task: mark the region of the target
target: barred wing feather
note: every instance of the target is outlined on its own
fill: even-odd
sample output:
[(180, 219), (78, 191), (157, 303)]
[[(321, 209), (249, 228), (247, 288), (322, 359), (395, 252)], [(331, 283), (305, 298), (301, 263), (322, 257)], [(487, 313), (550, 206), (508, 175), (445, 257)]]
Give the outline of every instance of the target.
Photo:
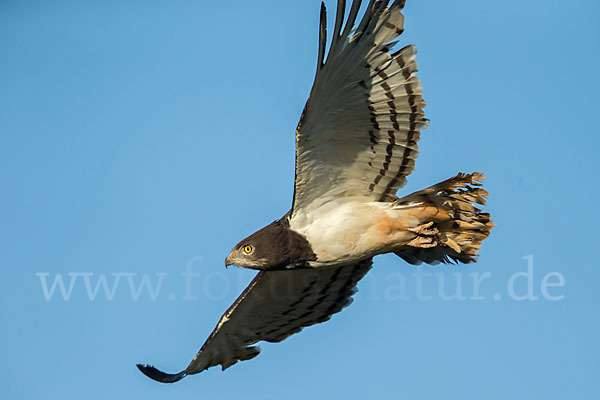
[(354, 29), (354, 23), (362, 1), (354, 0), (343, 30), (342, 23), (346, 1), (339, 0), (337, 16), (331, 45), (325, 62), (326, 12), (322, 5), (319, 56), (315, 82), (296, 131), (296, 174), (292, 217), (297, 210), (310, 208), (334, 198), (362, 196), (375, 201), (394, 200), (396, 191), (406, 183), (406, 176), (413, 171), (421, 131), (429, 122), (424, 117), (425, 102), (422, 98), (420, 80), (416, 77), (415, 46), (408, 46), (392, 53), (397, 37), (403, 32), (404, 18), (401, 12), (405, 1), (396, 1), (388, 7), (389, 0), (370, 2), (360, 23)]
[(258, 355), (260, 350), (254, 344), (260, 341), (279, 342), (305, 327), (325, 321), (351, 303), (358, 282), (371, 269), (372, 259), (366, 259), (354, 264), (330, 268), (277, 271), (261, 271), (224, 314), (211, 334), (193, 360), (185, 370), (175, 374), (169, 374), (147, 365), (137, 365), (146, 376), (158, 381), (168, 383), (175, 382), (188, 375), (201, 372), (213, 366), (221, 365), (223, 370), (241, 360), (248, 360)]

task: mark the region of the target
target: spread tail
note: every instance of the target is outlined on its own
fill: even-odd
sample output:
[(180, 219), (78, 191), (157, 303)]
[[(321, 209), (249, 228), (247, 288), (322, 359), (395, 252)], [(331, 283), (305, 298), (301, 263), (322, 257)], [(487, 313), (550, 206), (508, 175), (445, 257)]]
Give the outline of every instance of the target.
[(485, 205), (488, 193), (481, 186), (485, 176), (479, 173), (466, 174), (460, 173), (457, 176), (397, 200), (394, 204), (394, 208), (404, 210), (411, 217), (416, 217), (417, 225), (408, 230), (414, 234), (412, 240), (398, 248), (393, 252), (411, 264), (418, 264), (425, 262), (431, 264), (454, 262), (467, 263), (477, 261), (477, 252), (483, 240), (488, 237), (493, 226), (488, 213), (484, 213), (475, 205)]

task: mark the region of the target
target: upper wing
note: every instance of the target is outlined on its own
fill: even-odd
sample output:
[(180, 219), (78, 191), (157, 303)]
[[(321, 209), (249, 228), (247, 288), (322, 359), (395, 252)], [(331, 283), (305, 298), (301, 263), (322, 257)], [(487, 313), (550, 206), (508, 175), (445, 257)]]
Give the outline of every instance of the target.
[(312, 208), (310, 203), (348, 196), (362, 196), (379, 201), (395, 199), (396, 190), (405, 184), (406, 178), (414, 169), (414, 161), (417, 156), (420, 131), (429, 122), (424, 117), (425, 102), (422, 98), (420, 81), (416, 76), (415, 46), (407, 46), (396, 52), (391, 51), (403, 29), (404, 18), (401, 12), (405, 0), (396, 1), (388, 7), (389, 0), (377, 1), (371, 0), (357, 29), (353, 28), (361, 1), (354, 0), (346, 23), (342, 32), (345, 1), (339, 0), (332, 42), (325, 63), (326, 13), (322, 4), (318, 63), (315, 81), (296, 131), (296, 172), (293, 210)]
[(241, 360), (248, 360), (258, 355), (259, 349), (252, 345), (260, 341), (278, 342), (308, 326), (328, 320), (332, 315), (351, 303), (351, 297), (356, 291), (355, 286), (371, 267), (373, 259), (366, 259), (357, 263), (340, 267), (278, 271), (261, 271), (224, 314), (215, 328), (200, 350), (186, 369), (176, 374), (169, 374), (162, 372), (151, 366), (137, 365), (146, 376), (158, 381), (168, 383), (177, 381), (187, 375), (198, 373), (211, 367), (220, 364), (223, 370)]

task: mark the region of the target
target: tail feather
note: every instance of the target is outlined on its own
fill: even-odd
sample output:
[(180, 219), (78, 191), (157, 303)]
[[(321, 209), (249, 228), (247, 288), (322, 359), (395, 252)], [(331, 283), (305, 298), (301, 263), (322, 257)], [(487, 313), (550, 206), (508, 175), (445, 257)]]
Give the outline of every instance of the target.
[(393, 207), (404, 209), (419, 220), (419, 226), (412, 230), (416, 237), (409, 243), (398, 248), (395, 253), (411, 264), (419, 264), (423, 262), (431, 264), (454, 262), (467, 263), (477, 261), (477, 252), (483, 240), (489, 236), (491, 228), (495, 225), (490, 221), (490, 215), (481, 211), (477, 205), (485, 205), (489, 193), (481, 187), (485, 176), (476, 172), (471, 174), (460, 173), (456, 176), (447, 180), (397, 200)]

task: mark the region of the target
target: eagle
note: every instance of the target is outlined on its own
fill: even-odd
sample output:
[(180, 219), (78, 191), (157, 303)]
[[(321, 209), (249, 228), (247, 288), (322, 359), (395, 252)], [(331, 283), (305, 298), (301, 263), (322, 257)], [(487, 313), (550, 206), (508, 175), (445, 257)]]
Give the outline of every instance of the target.
[(484, 176), (479, 173), (460, 173), (447, 180), (403, 197), (396, 196), (397, 190), (405, 185), (407, 176), (414, 170), (421, 130), (428, 126), (420, 81), (417, 76), (416, 49), (412, 44), (394, 51), (398, 38), (404, 31), (403, 0), (370, 0), (356, 25), (362, 0), (353, 0), (347, 16), (345, 0), (338, 0), (336, 18), (330, 46), (326, 53), (326, 7), (321, 3), (317, 69), (313, 85), (295, 132), (296, 144), (295, 174), (292, 207), (285, 215), (239, 242), (225, 259), (225, 264), (259, 270), (248, 286), (222, 316), (211, 334), (184, 371), (172, 374), (163, 372), (150, 365), (137, 364), (142, 373), (159, 382), (171, 383), (219, 364), (224, 370), (237, 362), (252, 359), (259, 354), (258, 341), (279, 342), (306, 327), (325, 321), (351, 303), (357, 284), (371, 268), (373, 256), (392, 252), (411, 264), (466, 263), (477, 261), (477, 251), (493, 226), (488, 213), (482, 212), (478, 206), (485, 204), (488, 193), (481, 187)]

